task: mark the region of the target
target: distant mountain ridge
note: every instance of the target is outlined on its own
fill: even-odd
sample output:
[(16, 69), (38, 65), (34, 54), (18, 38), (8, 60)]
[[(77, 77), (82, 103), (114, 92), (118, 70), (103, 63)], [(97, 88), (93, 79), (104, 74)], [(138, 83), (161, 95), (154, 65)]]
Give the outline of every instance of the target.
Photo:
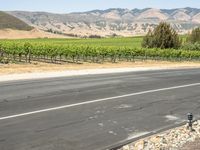
[(41, 30), (44, 30), (50, 32), (54, 32), (62, 34), (70, 35), (85, 36), (95, 35), (104, 36), (115, 36), (113, 35), (125, 36), (144, 35), (149, 29), (153, 29), (160, 22), (166, 22), (170, 23), (173, 27), (179, 34), (183, 34), (187, 33), (192, 29), (196, 27), (200, 26), (200, 9), (196, 8), (192, 8), (186, 7), (188, 8), (168, 9), (158, 9), (150, 8), (140, 9), (136, 9), (128, 10), (130, 9), (113, 8), (105, 10), (94, 10), (86, 12), (78, 12), (66, 14), (56, 14), (44, 12), (30, 12), (18, 11), (6, 12), (22, 20), (28, 24)]

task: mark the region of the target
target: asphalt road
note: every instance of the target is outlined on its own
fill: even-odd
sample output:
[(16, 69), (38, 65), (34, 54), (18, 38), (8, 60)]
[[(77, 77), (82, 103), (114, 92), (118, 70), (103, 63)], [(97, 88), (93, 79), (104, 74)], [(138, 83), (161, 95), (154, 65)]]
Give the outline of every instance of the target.
[(113, 74), (81, 76), (61, 78), (53, 78), (49, 79), (35, 80), (4, 82), (0, 82), (0, 150), (88, 150), (105, 149), (111, 145), (141, 136), (179, 123), (184, 121), (188, 112), (194, 113), (196, 118), (200, 116), (200, 69), (184, 69), (180, 70), (171, 70), (149, 71), (123, 73)]

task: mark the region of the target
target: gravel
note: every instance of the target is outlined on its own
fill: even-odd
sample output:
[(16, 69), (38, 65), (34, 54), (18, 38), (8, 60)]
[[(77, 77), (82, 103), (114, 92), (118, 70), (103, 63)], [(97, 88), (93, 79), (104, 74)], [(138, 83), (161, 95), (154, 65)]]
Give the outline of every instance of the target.
[(193, 142), (188, 142), (185, 144), (183, 146), (180, 150), (199, 150), (200, 148), (200, 138), (198, 138)]
[(200, 121), (195, 121), (193, 124), (193, 131), (191, 131), (188, 129), (188, 125), (186, 125), (172, 129), (169, 130), (161, 133), (159, 134), (153, 135), (149, 137), (142, 139), (139, 140), (135, 142), (124, 146), (120, 149), (118, 150), (195, 150), (200, 149), (199, 138), (200, 140)]

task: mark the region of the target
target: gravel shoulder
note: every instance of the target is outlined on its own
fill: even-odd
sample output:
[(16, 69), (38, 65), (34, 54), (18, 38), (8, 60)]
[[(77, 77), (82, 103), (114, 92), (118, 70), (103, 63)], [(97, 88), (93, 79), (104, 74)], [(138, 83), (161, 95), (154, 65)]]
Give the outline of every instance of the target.
[(182, 146), (180, 150), (199, 150), (200, 148), (200, 138), (197, 138), (196, 140), (192, 142), (188, 142)]
[(130, 144), (126, 145), (119, 149), (120, 150), (199, 150), (200, 148), (199, 139), (200, 141), (200, 121), (198, 120), (193, 123), (193, 131), (190, 131), (187, 124), (183, 126), (178, 127), (173, 129), (168, 130), (164, 132), (156, 134), (146, 138), (142, 139), (139, 140)]

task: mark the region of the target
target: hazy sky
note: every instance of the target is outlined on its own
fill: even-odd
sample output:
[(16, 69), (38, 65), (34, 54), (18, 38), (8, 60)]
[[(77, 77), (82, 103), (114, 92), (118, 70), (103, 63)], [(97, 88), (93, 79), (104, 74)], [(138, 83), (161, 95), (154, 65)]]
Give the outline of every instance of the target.
[(39, 11), (44, 11), (61, 13), (76, 12), (92, 10), (97, 9), (118, 8), (126, 8), (130, 9), (137, 8), (144, 8), (148, 7), (159, 8), (176, 8), (191, 7), (200, 8), (200, 0), (0, 0), (0, 10), (18, 10)]

